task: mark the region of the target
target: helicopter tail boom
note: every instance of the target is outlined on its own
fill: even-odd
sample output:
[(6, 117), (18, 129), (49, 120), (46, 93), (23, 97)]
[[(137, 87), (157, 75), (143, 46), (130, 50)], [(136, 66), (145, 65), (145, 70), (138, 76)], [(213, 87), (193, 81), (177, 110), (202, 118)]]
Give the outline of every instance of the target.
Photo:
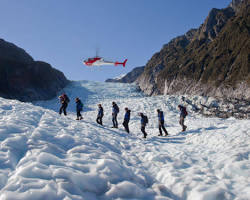
[(123, 67), (125, 67), (127, 60), (126, 58), (125, 61), (121, 63), (119, 62), (115, 62), (115, 66), (119, 65), (123, 65)]

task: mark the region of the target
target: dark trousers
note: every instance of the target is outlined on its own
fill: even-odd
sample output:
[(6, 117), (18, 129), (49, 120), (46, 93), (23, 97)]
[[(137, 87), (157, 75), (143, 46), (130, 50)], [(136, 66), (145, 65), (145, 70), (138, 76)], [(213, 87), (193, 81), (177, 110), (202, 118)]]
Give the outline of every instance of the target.
[(129, 121), (128, 120), (124, 120), (123, 125), (127, 133), (129, 133), (129, 125), (128, 127)]
[(68, 105), (67, 103), (62, 103), (61, 108), (60, 106), (59, 114), (61, 115), (63, 111), (65, 116), (67, 115), (66, 109)]
[(147, 134), (145, 131), (145, 126), (142, 125), (141, 127), (141, 131), (144, 135), (144, 138), (146, 138)]
[(80, 119), (78, 118), (82, 119), (81, 110), (77, 110), (77, 119)]
[(182, 131), (185, 131), (187, 127), (187, 126), (184, 125), (184, 119), (186, 119), (182, 116), (181, 115), (179, 123), (182, 127)]
[(114, 128), (118, 128), (117, 114), (116, 113), (112, 113), (112, 118), (113, 126)]
[(103, 125), (102, 122), (102, 120), (103, 116), (97, 116), (96, 122), (101, 125)]
[(159, 131), (161, 136), (162, 134), (162, 129), (165, 133), (165, 135), (168, 135), (167, 129), (166, 131), (164, 124), (164, 121), (160, 121), (159, 124)]

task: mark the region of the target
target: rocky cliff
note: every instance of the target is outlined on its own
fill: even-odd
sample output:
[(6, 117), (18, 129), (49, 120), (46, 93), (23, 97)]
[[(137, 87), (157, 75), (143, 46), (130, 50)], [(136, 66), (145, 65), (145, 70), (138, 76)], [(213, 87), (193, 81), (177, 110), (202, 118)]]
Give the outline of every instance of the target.
[(209, 96), (228, 98), (234, 98), (250, 100), (250, 37), (250, 9), (249, 0), (233, 0), (229, 7), (222, 9), (212, 9), (205, 21), (198, 29), (192, 29), (182, 36), (175, 38), (163, 47), (160, 52), (154, 54), (147, 64), (143, 73), (137, 80), (140, 87), (145, 93), (150, 95), (165, 94), (183, 94)]
[(135, 68), (130, 72), (121, 78), (117, 79), (108, 79), (104, 82), (112, 82), (127, 83), (132, 83), (143, 73), (145, 66), (140, 66), (142, 67), (137, 67)]
[(16, 99), (23, 101), (46, 100), (52, 98), (56, 95), (58, 91), (65, 87), (69, 82), (66, 78), (63, 73), (53, 68), (47, 63), (39, 61), (34, 61), (33, 58), (22, 49), (13, 44), (0, 39), (0, 96), (5, 98)]

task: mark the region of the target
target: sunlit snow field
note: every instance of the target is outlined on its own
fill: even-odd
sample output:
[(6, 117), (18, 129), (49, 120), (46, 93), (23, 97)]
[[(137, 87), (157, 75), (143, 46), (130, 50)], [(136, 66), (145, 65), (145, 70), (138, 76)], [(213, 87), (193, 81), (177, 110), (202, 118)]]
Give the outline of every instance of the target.
[[(0, 200), (57, 200), (84, 199), (88, 200), (101, 199), (125, 199), (158, 200), (171, 199), (180, 200), (184, 199), (193, 200), (235, 199), (240, 200), (250, 199), (250, 120), (207, 118), (197, 115), (188, 109), (189, 114), (186, 120), (188, 128), (186, 132), (180, 132), (178, 104), (182, 104), (181, 97), (167, 96), (147, 97), (137, 91), (135, 85), (114, 83), (104, 83), (81, 81), (70, 84), (63, 92), (67, 93), (71, 100), (68, 109), (69, 113), (67, 117), (58, 115), (58, 110), (60, 106), (57, 98), (47, 101), (31, 103), (22, 103), (18, 101), (0, 98)], [(164, 110), (166, 128), (170, 135), (166, 137), (158, 137), (157, 117), (156, 108)], [(116, 101), (121, 110), (118, 116), (119, 129), (112, 129), (111, 112), (111, 102)], [(145, 130), (148, 134), (148, 139), (143, 139), (140, 130), (140, 119), (137, 112), (144, 112), (149, 118), (149, 123)], [(74, 100), (76, 96), (83, 100), (84, 104), (83, 121), (76, 121), (75, 106)], [(121, 125), (124, 115), (124, 107), (131, 109), (130, 134), (126, 133)], [(105, 112), (103, 128), (95, 122), (98, 102), (102, 104)]]

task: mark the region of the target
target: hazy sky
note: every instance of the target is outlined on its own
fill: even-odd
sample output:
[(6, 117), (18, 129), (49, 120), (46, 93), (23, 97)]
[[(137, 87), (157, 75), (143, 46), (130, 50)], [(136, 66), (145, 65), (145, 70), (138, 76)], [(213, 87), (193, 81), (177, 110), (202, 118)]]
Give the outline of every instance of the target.
[[(36, 60), (41, 60), (50, 63), (53, 67), (62, 71), (69, 80), (92, 80), (103, 81), (109, 78), (115, 77), (130, 71), (135, 67), (145, 65), (152, 55), (160, 50), (162, 46), (175, 37), (183, 34), (192, 28), (196, 28), (203, 23), (211, 8), (226, 8), (229, 4), (231, 0), (39, 0), (0, 0), (0, 38), (13, 43), (24, 49)], [(100, 56), (106, 59), (116, 61), (123, 61), (126, 57), (128, 60), (126, 68), (121, 67), (107, 66), (91, 68), (82, 64), (83, 59), (95, 56), (97, 48)]]

